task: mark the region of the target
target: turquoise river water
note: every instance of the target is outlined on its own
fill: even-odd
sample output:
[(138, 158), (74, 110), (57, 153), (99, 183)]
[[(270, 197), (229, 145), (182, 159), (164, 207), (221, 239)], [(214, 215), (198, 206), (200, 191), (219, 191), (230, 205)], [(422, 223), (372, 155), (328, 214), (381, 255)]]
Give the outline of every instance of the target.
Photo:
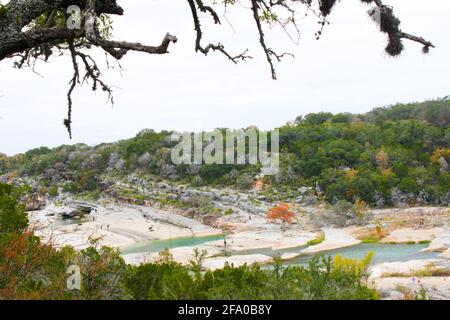
[[(282, 262), (288, 265), (303, 265), (316, 255), (329, 256), (333, 257), (337, 255), (341, 255), (350, 258), (362, 259), (369, 251), (375, 252), (373, 263), (415, 260), (436, 258), (439, 253), (429, 252), (421, 252), (421, 250), (427, 247), (427, 244), (360, 244), (349, 247), (332, 250), (315, 254), (304, 254), (291, 260)], [(135, 253), (150, 252), (158, 252), (167, 249), (171, 249), (179, 247), (183, 247), (200, 245), (207, 242), (224, 239), (222, 235), (212, 235), (214, 236), (188, 237), (150, 241), (133, 245), (121, 250), (123, 255)], [(263, 254), (275, 257), (279, 256), (285, 253), (298, 253), (303, 250), (306, 246), (298, 247), (280, 250), (262, 249), (248, 250), (233, 252), (227, 252), (226, 255), (238, 255)]]

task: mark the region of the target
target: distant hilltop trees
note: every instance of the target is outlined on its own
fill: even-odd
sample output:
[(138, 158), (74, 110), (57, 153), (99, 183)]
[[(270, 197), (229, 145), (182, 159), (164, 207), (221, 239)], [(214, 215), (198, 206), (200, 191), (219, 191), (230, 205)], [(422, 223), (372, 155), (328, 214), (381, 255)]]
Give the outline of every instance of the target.
[[(299, 117), (292, 123), (279, 128), (280, 146), (280, 170), (275, 176), (267, 177), (266, 188), (258, 190), (267, 197), (286, 202), (296, 199), (307, 190), (308, 195), (334, 203), (343, 200), (355, 203), (361, 201), (372, 207), (431, 204), (449, 205), (450, 199), (450, 177), (449, 172), (450, 154), (449, 97), (420, 103), (400, 104), (389, 107), (377, 108), (365, 114), (333, 113), (321, 112)], [(257, 165), (209, 164), (185, 164), (175, 165), (171, 160), (171, 149), (174, 145), (170, 138), (171, 131), (158, 132), (143, 129), (135, 138), (93, 147), (82, 144), (61, 146), (53, 149), (42, 147), (11, 157), (0, 155), (0, 179), (4, 180), (14, 172), (19, 177), (28, 177), (49, 189), (77, 193), (93, 192), (99, 195), (105, 190), (105, 181), (138, 174), (144, 179), (165, 180), (197, 186), (233, 187), (240, 189), (256, 189), (261, 175), (261, 167)]]

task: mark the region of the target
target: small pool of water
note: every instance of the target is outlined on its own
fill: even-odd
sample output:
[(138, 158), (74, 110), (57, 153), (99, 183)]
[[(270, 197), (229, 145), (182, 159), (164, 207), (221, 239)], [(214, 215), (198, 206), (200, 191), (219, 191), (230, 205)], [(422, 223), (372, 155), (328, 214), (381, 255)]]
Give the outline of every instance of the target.
[(76, 225), (81, 224), (86, 221), (85, 220), (77, 219), (73, 219), (70, 218), (66, 219), (60, 219), (56, 220), (54, 224), (57, 226), (61, 226)]
[(200, 245), (210, 241), (223, 240), (223, 235), (208, 235), (210, 236), (190, 237), (182, 237), (169, 239), (157, 240), (153, 240), (128, 246), (120, 250), (123, 255), (127, 254), (149, 252), (158, 252), (162, 251), (166, 249), (173, 249), (179, 247), (184, 247)]

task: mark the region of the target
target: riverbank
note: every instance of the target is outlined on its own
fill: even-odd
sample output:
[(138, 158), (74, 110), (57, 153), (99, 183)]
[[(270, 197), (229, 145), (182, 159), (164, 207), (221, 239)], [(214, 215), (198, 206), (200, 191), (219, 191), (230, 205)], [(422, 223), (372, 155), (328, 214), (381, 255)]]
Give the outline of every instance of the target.
[[(157, 241), (184, 238), (188, 239), (181, 245), (167, 245), (174, 260), (187, 265), (192, 258), (195, 250), (206, 252), (204, 267), (213, 269), (222, 268), (226, 263), (238, 266), (244, 264), (265, 264), (273, 262), (274, 252), (281, 252), (280, 258), (288, 264), (301, 261), (304, 255), (309, 256), (346, 248), (355, 248), (363, 241), (356, 236), (362, 230), (372, 230), (375, 221), (379, 225), (387, 225), (388, 233), (378, 242), (387, 244), (396, 243), (431, 243), (424, 251), (438, 251), (443, 255), (438, 259), (449, 260), (450, 233), (444, 220), (438, 217), (446, 215), (446, 208), (407, 209), (401, 210), (395, 209), (377, 210), (368, 225), (340, 228), (327, 227), (317, 228), (311, 221), (315, 208), (308, 207), (303, 209), (304, 214), (284, 231), (278, 223), (269, 223), (262, 214), (255, 212), (236, 211), (229, 215), (225, 215), (215, 220), (216, 227), (207, 225), (195, 219), (166, 210), (143, 206), (119, 203), (105, 199), (90, 205), (94, 209), (81, 220), (69, 219), (62, 219), (62, 213), (73, 210), (74, 203), (68, 201), (63, 204), (52, 203), (43, 210), (33, 212), (29, 214), (31, 224), (39, 236), (56, 246), (70, 245), (78, 249), (86, 248), (94, 241), (99, 244), (118, 248), (124, 252), (123, 256), (127, 263), (134, 264), (157, 261), (164, 244), (156, 251), (148, 251), (147, 244)], [(390, 260), (394, 267), (387, 265), (376, 265), (372, 267), (372, 280), (377, 281), (386, 275), (388, 269), (392, 275), (422, 268), (425, 261), (409, 261), (409, 267), (404, 267), (406, 261), (400, 261), (400, 266)], [(420, 216), (426, 223), (424, 228), (412, 227), (410, 223), (398, 223), (412, 216)], [(427, 217), (441, 222), (443, 226), (430, 228)], [(200, 239), (193, 246), (189, 239)], [(206, 237), (213, 235), (219, 236), (214, 239)], [(133, 247), (140, 249), (128, 250)]]
[[(221, 240), (208, 242), (209, 249), (235, 251), (240, 251), (269, 248), (273, 250), (280, 250), (313, 244), (302, 250), (306, 254), (317, 253), (355, 245), (362, 242), (356, 235), (360, 230), (373, 229), (370, 225), (344, 228), (314, 227), (307, 219), (314, 214), (312, 208), (303, 208), (308, 214), (300, 215), (297, 221), (286, 230), (282, 230), (279, 224), (267, 221), (264, 215), (241, 211), (237, 211), (232, 214), (216, 218), (216, 226), (210, 226), (188, 217), (166, 210), (157, 209), (152, 207), (118, 203), (107, 200), (103, 200), (89, 205), (94, 209), (81, 220), (61, 218), (63, 213), (72, 210), (77, 203), (69, 201), (64, 204), (52, 203), (42, 210), (29, 213), (30, 222), (38, 235), (57, 246), (70, 245), (79, 248), (87, 246), (90, 240), (96, 239), (99, 244), (121, 248), (150, 241), (183, 237), (197, 237), (222, 234), (226, 228), (225, 242)], [(450, 247), (450, 232), (447, 225), (433, 228), (404, 228), (397, 222), (409, 218), (414, 214), (433, 216), (435, 220), (439, 219), (438, 214), (447, 214), (446, 208), (412, 208), (403, 210), (396, 209), (376, 210), (374, 219), (381, 225), (390, 224), (386, 227), (387, 233), (379, 242), (384, 243), (431, 243), (428, 250), (444, 252)], [(318, 244), (313, 242), (322, 236)]]
[(79, 249), (89, 246), (91, 241), (95, 241), (99, 244), (118, 248), (146, 241), (171, 238), (194, 236), (201, 236), (221, 234), (221, 230), (202, 224), (198, 221), (164, 211), (149, 207), (100, 202), (95, 204), (91, 213), (80, 220), (72, 219), (61, 219), (61, 213), (73, 210), (72, 206), (51, 204), (43, 210), (33, 212), (29, 214), (30, 223), (40, 237), (58, 247), (69, 245)]

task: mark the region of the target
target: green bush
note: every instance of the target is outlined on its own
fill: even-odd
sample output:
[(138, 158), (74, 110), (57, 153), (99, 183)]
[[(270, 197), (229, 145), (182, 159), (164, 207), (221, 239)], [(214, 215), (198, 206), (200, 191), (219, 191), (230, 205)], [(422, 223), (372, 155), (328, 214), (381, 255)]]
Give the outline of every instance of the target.
[(197, 268), (196, 264), (186, 267), (171, 261), (165, 261), (158, 264), (145, 264), (138, 266), (129, 266), (124, 280), (126, 289), (134, 299), (144, 300), (149, 299), (167, 299), (174, 300), (178, 299), (249, 300), (326, 300), (330, 299), (339, 300), (351, 300), (378, 299), (377, 292), (363, 284), (361, 274), (352, 272), (344, 268), (334, 266), (332, 258), (316, 258), (312, 259), (307, 267), (293, 266), (285, 268), (278, 264), (272, 269), (263, 269), (256, 265), (236, 267), (227, 265), (222, 269), (211, 271), (202, 272)]
[(22, 197), (25, 191), (25, 188), (17, 188), (13, 186), (8, 184), (0, 183), (0, 239), (5, 236), (9, 234), (19, 234), (25, 231), (28, 225), (28, 217), (25, 208), (24, 204), (19, 203), (20, 198)]
[(58, 188), (57, 186), (53, 186), (48, 190), (48, 194), (50, 197), (54, 197), (58, 196)]

